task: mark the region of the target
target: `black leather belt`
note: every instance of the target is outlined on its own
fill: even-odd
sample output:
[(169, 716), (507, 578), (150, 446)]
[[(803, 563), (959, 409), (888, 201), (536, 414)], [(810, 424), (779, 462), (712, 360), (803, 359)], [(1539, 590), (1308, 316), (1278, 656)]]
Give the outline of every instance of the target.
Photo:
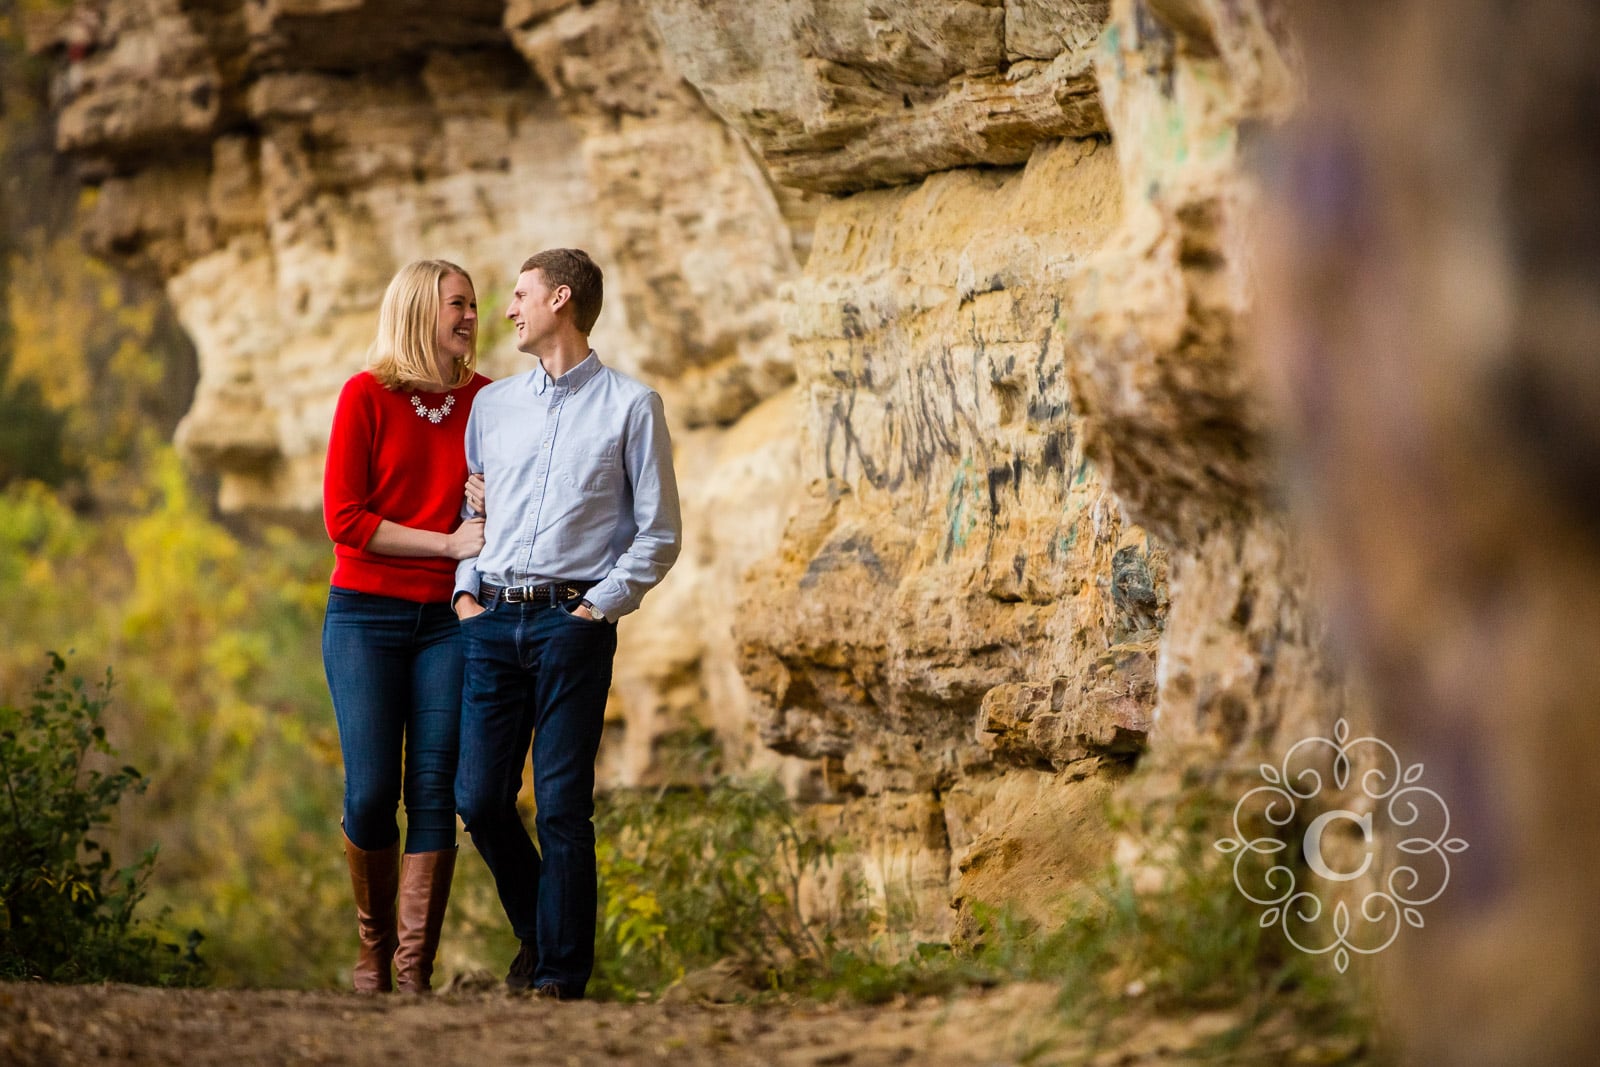
[(561, 581), (534, 585), (503, 587), (487, 582), (480, 582), (479, 601), (485, 608), (497, 602), (512, 603), (556, 604), (579, 598), (596, 582)]

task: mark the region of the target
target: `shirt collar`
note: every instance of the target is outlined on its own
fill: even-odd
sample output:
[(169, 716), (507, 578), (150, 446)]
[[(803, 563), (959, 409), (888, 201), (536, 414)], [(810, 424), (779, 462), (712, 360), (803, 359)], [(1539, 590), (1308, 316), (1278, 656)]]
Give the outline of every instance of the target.
[(596, 352), (591, 348), (584, 360), (557, 379), (551, 379), (540, 363), (534, 368), (532, 377), (535, 391), (542, 396), (553, 385), (565, 388), (570, 392), (576, 392), (603, 368)]

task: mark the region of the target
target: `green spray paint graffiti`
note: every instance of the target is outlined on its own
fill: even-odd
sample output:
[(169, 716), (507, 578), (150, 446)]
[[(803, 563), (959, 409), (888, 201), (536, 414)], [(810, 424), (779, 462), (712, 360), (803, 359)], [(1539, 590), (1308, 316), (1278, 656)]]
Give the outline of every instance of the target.
[(947, 496), (946, 508), (947, 530), (944, 557), (947, 561), (954, 550), (965, 548), (979, 521), (979, 512), (983, 509), (986, 492), (981, 479), (976, 478), (972, 459), (964, 459), (956, 473)]

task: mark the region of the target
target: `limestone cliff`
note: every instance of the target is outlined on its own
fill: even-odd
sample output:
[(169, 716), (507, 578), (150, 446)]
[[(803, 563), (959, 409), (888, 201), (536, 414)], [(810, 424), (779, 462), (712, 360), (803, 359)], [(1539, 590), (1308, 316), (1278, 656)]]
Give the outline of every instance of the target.
[[(658, 387), (672, 417), (688, 527), (686, 558), (623, 631), (607, 769), (613, 782), (659, 779), (672, 736), (710, 727), (737, 765), (774, 767), (866, 845), (857, 856), (867, 880), (933, 935), (949, 930), (951, 899), (1021, 893), (1037, 903), (1109, 854), (1099, 799), (1149, 744), (1167, 762), (1213, 761), (1329, 720), (1343, 697), (1321, 662), (1299, 555), (1275, 510), (1252, 372), (1242, 354), (1252, 300), (1244, 230), (1252, 194), (1240, 160), (1251, 131), (1293, 105), (1294, 65), (1271, 0), (593, 0), (474, 0), (442, 7), (409, 0), (100, 0), (35, 36), (62, 54), (59, 139), (95, 192), (90, 238), (109, 257), (160, 277), (199, 351), (203, 379), (179, 439), (191, 457), (222, 472), (224, 508), (313, 509), (336, 386), (360, 365), (382, 285), (407, 258), (441, 254), (469, 266), (490, 319), (523, 255), (555, 243), (590, 246), (608, 271), (609, 300), (594, 342), (604, 357)], [(502, 331), (484, 330), (488, 374), (521, 368)]]

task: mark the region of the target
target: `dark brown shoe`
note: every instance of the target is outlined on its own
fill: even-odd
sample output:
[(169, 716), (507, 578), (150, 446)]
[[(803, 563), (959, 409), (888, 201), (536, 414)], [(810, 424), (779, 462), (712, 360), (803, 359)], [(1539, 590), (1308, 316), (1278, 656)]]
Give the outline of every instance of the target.
[(534, 998), (561, 1001), (578, 1001), (584, 999), (584, 989), (572, 990), (552, 981), (548, 981), (539, 984), (531, 991)]
[(401, 992), (426, 993), (431, 991), (431, 978), (452, 881), (457, 848), (402, 856), (397, 921), (398, 947), (394, 954), (396, 986)]
[(532, 985), (532, 979), (537, 967), (537, 951), (534, 941), (524, 941), (511, 965), (505, 980), (506, 987), (512, 992), (521, 992), (529, 990)]
[(359, 848), (345, 834), (344, 842), (357, 912), (360, 943), (358, 958), (353, 973), (353, 985), (356, 992), (369, 993), (391, 992), (392, 988), (390, 968), (397, 946), (396, 919), (396, 898), (398, 879), (399, 841), (382, 850), (369, 851)]

